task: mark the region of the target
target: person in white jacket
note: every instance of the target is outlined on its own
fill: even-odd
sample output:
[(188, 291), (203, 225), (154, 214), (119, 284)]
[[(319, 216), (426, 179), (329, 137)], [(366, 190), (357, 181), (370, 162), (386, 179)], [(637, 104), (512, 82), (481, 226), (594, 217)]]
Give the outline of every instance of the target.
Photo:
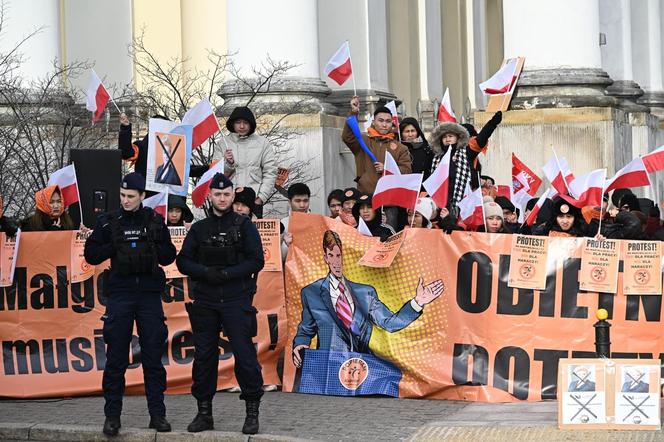
[(256, 191), (254, 214), (258, 217), (262, 217), (263, 205), (273, 193), (277, 172), (276, 155), (273, 147), (264, 136), (255, 133), (256, 127), (255, 116), (248, 107), (236, 107), (232, 112), (225, 125), (230, 133), (226, 138), (227, 143), (224, 147), (224, 152), (215, 151), (213, 159), (220, 160), (223, 155), (225, 161), (224, 173), (233, 183), (235, 187), (250, 187)]

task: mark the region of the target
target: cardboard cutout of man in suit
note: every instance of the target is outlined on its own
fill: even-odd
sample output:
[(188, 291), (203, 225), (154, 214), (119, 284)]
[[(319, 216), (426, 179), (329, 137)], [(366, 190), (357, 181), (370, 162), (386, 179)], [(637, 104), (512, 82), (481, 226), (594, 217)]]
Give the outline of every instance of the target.
[(297, 368), (302, 362), (300, 352), (309, 347), (313, 336), (318, 336), (318, 348), (339, 351), (350, 351), (370, 353), (369, 344), (373, 328), (377, 326), (389, 332), (396, 332), (406, 327), (419, 318), (425, 306), (440, 296), (444, 290), (443, 280), (436, 280), (425, 286), (420, 277), (414, 298), (406, 302), (397, 312), (393, 312), (380, 301), (374, 287), (346, 280), (343, 273), (342, 241), (336, 232), (329, 230), (323, 234), (323, 247), (324, 259), (329, 268), (328, 275), (301, 289), (302, 309), (302, 318), (293, 342), (293, 361)]

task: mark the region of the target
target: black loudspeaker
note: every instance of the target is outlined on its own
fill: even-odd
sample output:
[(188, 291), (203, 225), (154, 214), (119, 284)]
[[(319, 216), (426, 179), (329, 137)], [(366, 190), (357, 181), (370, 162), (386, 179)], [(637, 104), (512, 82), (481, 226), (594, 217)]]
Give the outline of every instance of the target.
[[(87, 227), (93, 228), (99, 214), (120, 208), (119, 193), (121, 178), (121, 168), (122, 164), (121, 151), (117, 149), (102, 150), (96, 149), (71, 149), (70, 154), (70, 162), (75, 165), (82, 210), (83, 222)], [(78, 226), (80, 222), (80, 212), (77, 203), (69, 206), (69, 214)]]

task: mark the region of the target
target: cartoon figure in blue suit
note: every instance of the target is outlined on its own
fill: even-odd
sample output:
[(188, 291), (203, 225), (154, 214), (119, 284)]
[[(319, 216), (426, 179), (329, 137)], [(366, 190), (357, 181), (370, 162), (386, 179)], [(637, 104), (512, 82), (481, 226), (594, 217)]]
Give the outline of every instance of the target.
[(380, 301), (374, 287), (349, 281), (343, 275), (342, 243), (340, 238), (336, 232), (329, 230), (323, 234), (323, 247), (324, 259), (329, 268), (328, 275), (301, 289), (302, 311), (302, 318), (293, 342), (293, 363), (299, 368), (302, 362), (300, 352), (309, 347), (312, 338), (318, 335), (318, 348), (339, 351), (350, 351), (370, 353), (369, 343), (374, 325), (390, 332), (396, 332), (408, 326), (420, 316), (424, 307), (442, 294), (444, 290), (443, 280), (436, 280), (425, 286), (420, 277), (414, 298), (406, 302), (397, 312), (393, 312)]

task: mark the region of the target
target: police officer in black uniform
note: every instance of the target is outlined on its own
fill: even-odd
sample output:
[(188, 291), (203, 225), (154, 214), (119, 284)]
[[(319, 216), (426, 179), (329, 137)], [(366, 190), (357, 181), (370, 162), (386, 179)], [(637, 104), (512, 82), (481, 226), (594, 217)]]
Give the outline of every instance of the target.
[(125, 372), (128, 366), (134, 320), (137, 326), (148, 408), (151, 417), (149, 427), (161, 432), (169, 432), (171, 427), (165, 416), (164, 393), (166, 386), (166, 373), (161, 360), (166, 346), (167, 334), (161, 296), (165, 289), (165, 274), (159, 265), (167, 265), (175, 261), (176, 251), (163, 217), (151, 209), (141, 206), (145, 195), (145, 178), (136, 172), (126, 175), (122, 180), (120, 194), (122, 208), (99, 216), (93, 232), (86, 242), (84, 252), (87, 262), (96, 265), (110, 259), (111, 265), (108, 277), (106, 311), (102, 318), (104, 322), (103, 334), (106, 345), (106, 361), (102, 384), (105, 400), (104, 410), (106, 418), (103, 429), (106, 435), (116, 436), (121, 425), (120, 419), (125, 383)]
[(179, 271), (194, 280), (193, 296), (195, 301), (186, 305), (192, 327), (195, 349), (192, 377), (192, 395), (197, 399), (198, 413), (188, 427), (188, 432), (198, 432), (213, 429), (212, 403), (217, 387), (219, 352), (219, 333), (223, 330), (231, 345), (235, 360), (235, 374), (242, 392), (239, 398), (246, 401), (246, 417), (242, 431), (246, 434), (257, 434), (259, 426), (258, 417), (260, 400), (263, 394), (263, 378), (252, 339), (257, 333), (256, 315), (258, 311), (251, 305), (256, 289), (256, 275), (265, 266), (261, 241), (257, 230), (248, 217), (235, 213), (232, 208), (234, 194), (232, 182), (222, 174), (218, 173), (212, 178), (209, 200), (213, 210), (209, 217), (193, 224), (186, 237), (176, 261)]

